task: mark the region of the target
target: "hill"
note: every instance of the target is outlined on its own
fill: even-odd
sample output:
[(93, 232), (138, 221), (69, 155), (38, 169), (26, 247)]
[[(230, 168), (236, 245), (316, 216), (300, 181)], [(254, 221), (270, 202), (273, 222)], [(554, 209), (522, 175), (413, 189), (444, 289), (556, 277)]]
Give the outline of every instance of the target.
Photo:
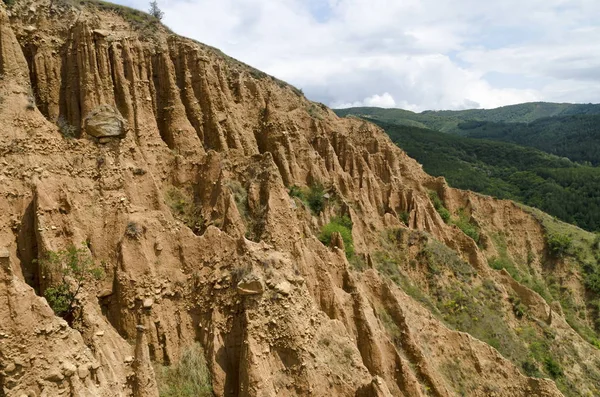
[(585, 229), (600, 232), (600, 169), (575, 163), (568, 159), (550, 155), (539, 150), (508, 143), (468, 138), (415, 127), (400, 126), (382, 122), (375, 122), (385, 130), (392, 140), (423, 165), (425, 171), (432, 175), (445, 177), (450, 185), (458, 188), (471, 190), (501, 198), (512, 199), (540, 209), (568, 223), (576, 224)]
[(450, 187), (442, 178), (429, 175), (376, 125), (356, 118), (339, 118), (326, 106), (309, 101), (301, 92), (206, 45), (176, 35), (144, 13), (102, 2), (51, 0), (15, 0), (8, 10), (0, 4), (0, 297), (0, 396), (166, 397), (299, 396), (327, 397), (449, 396), (575, 396), (600, 394), (600, 248), (593, 234), (516, 203)]
[(516, 143), (520, 145), (534, 147), (549, 153), (568, 158), (574, 161), (591, 164), (595, 166), (600, 165), (600, 116), (594, 115), (577, 115), (573, 116), (563, 116), (539, 119), (527, 124), (519, 123), (499, 123), (472, 121), (459, 123), (457, 133), (473, 138), (493, 140)]
[(342, 117), (349, 114), (360, 115), (378, 120), (401, 125), (415, 126), (453, 133), (460, 133), (458, 125), (462, 122), (469, 121), (478, 121), (496, 123), (530, 123), (540, 119), (556, 117), (593, 115), (600, 115), (600, 104), (576, 104), (562, 103), (532, 102), (515, 105), (511, 105), (492, 109), (472, 109), (456, 111), (425, 111), (418, 113), (401, 109), (388, 109), (372, 107), (359, 107), (344, 109), (335, 109), (336, 113)]
[(399, 109), (365, 108), (335, 109), (336, 113), (341, 116), (352, 114), (374, 121), (380, 121), (400, 125), (427, 128), (447, 133), (467, 136), (472, 138), (502, 141), (533, 147), (558, 156), (567, 157), (573, 161), (593, 165), (600, 165), (600, 117), (597, 113), (600, 105), (583, 105), (540, 103), (532, 103), (487, 110), (478, 109), (461, 111), (429, 111), (417, 113)]

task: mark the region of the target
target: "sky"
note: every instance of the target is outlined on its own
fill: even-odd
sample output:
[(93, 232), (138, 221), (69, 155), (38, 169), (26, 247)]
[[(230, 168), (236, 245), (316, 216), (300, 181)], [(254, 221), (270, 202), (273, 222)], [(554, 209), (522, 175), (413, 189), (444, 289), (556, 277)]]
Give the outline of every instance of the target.
[[(227, 54), (302, 89), (308, 98), (335, 108), (358, 106), (396, 107), (415, 111), (449, 109), (488, 108), (533, 101), (588, 103), (600, 103), (600, 0), (274, 0), (157, 0), (165, 14), (163, 22), (177, 33), (218, 48)], [(149, 2), (140, 0), (115, 0), (122, 4), (147, 11)]]

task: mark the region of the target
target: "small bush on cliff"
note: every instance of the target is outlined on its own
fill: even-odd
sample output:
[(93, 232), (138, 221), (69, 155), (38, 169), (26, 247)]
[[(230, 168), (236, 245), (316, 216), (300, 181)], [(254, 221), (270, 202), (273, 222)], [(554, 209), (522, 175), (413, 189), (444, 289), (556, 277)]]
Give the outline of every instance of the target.
[(309, 191), (306, 195), (306, 200), (308, 205), (314, 214), (317, 215), (324, 209), (325, 205), (325, 192), (324, 187), (320, 184), (316, 184), (311, 187)]
[(407, 211), (403, 211), (399, 213), (399, 219), (407, 226), (409, 225), (410, 215)]
[(199, 343), (195, 343), (184, 352), (178, 364), (168, 367), (162, 367), (157, 369), (157, 377), (159, 385), (159, 393), (161, 397), (206, 397), (213, 396), (210, 373), (205, 360), (203, 349)]
[(571, 237), (565, 234), (551, 233), (547, 233), (546, 238), (547, 244), (550, 251), (554, 256), (561, 257), (571, 253), (571, 250), (573, 241)]
[(48, 274), (53, 278), (58, 276), (58, 282), (53, 282), (44, 292), (44, 296), (56, 315), (64, 318), (73, 314), (78, 294), (83, 286), (88, 282), (94, 279), (101, 279), (103, 276), (103, 270), (95, 265), (94, 261), (89, 254), (84, 243), (81, 248), (71, 245), (67, 249), (56, 252), (52, 251), (47, 252), (44, 258), (39, 261), (44, 272)]
[(296, 185), (292, 185), (289, 189), (288, 192), (291, 197), (299, 198), (300, 200), (304, 201), (305, 199), (305, 195), (301, 187), (300, 187)]
[(205, 222), (200, 207), (196, 205), (188, 195), (178, 188), (173, 187), (168, 190), (165, 196), (166, 202), (174, 216), (180, 220), (195, 233), (198, 234), (203, 227)]
[(248, 219), (249, 215), (248, 200), (248, 192), (240, 182), (235, 180), (230, 180), (226, 182), (226, 185), (230, 190), (233, 194), (234, 200), (238, 209), (238, 211), (243, 218)]
[(141, 227), (138, 223), (131, 221), (127, 224), (125, 232), (126, 236), (132, 239), (138, 239), (142, 236), (143, 232), (144, 231), (142, 225)]
[(344, 216), (332, 218), (330, 222), (323, 227), (319, 236), (319, 240), (325, 245), (330, 246), (332, 235), (336, 232), (340, 234), (344, 243), (346, 256), (348, 259), (352, 258), (354, 254), (354, 250), (352, 232), (352, 222), (348, 216)]
[(480, 238), (479, 229), (476, 225), (472, 224), (469, 218), (464, 209), (460, 209), (458, 212), (458, 218), (452, 219), (452, 223), (456, 225), (465, 234), (473, 239), (477, 244)]
[(160, 21), (164, 17), (164, 13), (158, 6), (157, 2), (155, 1), (151, 1), (150, 3), (149, 14), (151, 15)]
[(56, 122), (56, 124), (59, 128), (60, 131), (64, 138), (71, 139), (75, 138), (77, 130), (75, 126), (69, 124), (64, 116), (59, 116)]
[(450, 221), (451, 215), (449, 210), (445, 207), (443, 202), (435, 191), (430, 191), (429, 193), (429, 197), (434, 207), (444, 222), (448, 223)]
[(302, 188), (296, 185), (292, 185), (289, 189), (288, 192), (291, 197), (294, 197), (299, 199), (309, 207), (314, 215), (317, 215), (321, 213), (325, 207), (327, 196), (324, 188), (321, 184), (317, 183), (307, 188)]

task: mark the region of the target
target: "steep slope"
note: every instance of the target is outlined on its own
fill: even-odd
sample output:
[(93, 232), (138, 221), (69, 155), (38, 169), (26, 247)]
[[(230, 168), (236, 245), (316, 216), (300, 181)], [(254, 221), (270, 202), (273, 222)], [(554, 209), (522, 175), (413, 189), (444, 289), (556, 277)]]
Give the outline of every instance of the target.
[(524, 147), (510, 143), (464, 137), (416, 127), (411, 127), (371, 120), (388, 133), (389, 137), (413, 158), (423, 165), (425, 171), (432, 175), (445, 177), (451, 186), (470, 190), (500, 198), (511, 199), (539, 208), (560, 219), (591, 231), (600, 231), (600, 168), (578, 164), (566, 158), (554, 156), (533, 148)]
[(426, 111), (418, 113), (400, 109), (389, 109), (364, 107), (334, 110), (338, 116), (355, 115), (366, 119), (403, 126), (433, 129), (437, 131), (474, 138), (507, 142), (535, 148), (557, 156), (566, 157), (576, 162), (597, 166), (600, 164), (600, 114), (600, 105), (589, 104), (585, 105), (541, 103), (527, 103), (493, 109), (475, 109), (460, 111)]
[(487, 139), (514, 143), (525, 146), (533, 147), (546, 152), (571, 159), (571, 160), (596, 166), (600, 165), (600, 115), (577, 115), (575, 116), (567, 116), (543, 118), (527, 124), (519, 123), (465, 122), (458, 125), (457, 133), (466, 136), (479, 139)]
[[(514, 204), (448, 188), (442, 179), (430, 177), (373, 124), (338, 117), (327, 108), (311, 103), (289, 86), (229, 58), (210, 48), (172, 34), (152, 20), (107, 3), (70, 4), (54, 1), (19, 1), (8, 11), (0, 10), (0, 125), (4, 126), (0, 135), (0, 239), (1, 255), (0, 314), (0, 395), (158, 396), (155, 367), (176, 365), (190, 346), (202, 344), (216, 396), (392, 396), (490, 396), (560, 396), (562, 392), (573, 395), (598, 394), (600, 353), (571, 328), (560, 309), (503, 272), (489, 268), (487, 257), (519, 258), (518, 268), (540, 279), (550, 272), (574, 295), (585, 327), (592, 321), (589, 298), (571, 258), (550, 258), (541, 222)], [(65, 322), (53, 315), (42, 295), (57, 284), (61, 269), (47, 267), (47, 255), (79, 243), (105, 273), (102, 280), (86, 282), (77, 296), (77, 311)], [(345, 257), (341, 235), (334, 234), (329, 248), (318, 240), (321, 228), (337, 216), (350, 218), (355, 256)], [(434, 191), (452, 214), (469, 214), (469, 221), (479, 228), (481, 246), (456, 227), (443, 221), (429, 191)], [(318, 193), (319, 211), (287, 193), (294, 185)], [(484, 328), (460, 319), (471, 310), (479, 311)], [(502, 233), (506, 248), (494, 243), (494, 235)]]

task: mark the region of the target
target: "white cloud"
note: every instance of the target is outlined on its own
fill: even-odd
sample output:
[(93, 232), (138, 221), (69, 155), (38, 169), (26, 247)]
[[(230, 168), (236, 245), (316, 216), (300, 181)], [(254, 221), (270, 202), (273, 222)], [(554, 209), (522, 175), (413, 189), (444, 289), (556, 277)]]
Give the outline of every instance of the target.
[(389, 93), (386, 92), (381, 95), (376, 94), (366, 98), (363, 100), (350, 103), (333, 103), (331, 107), (337, 108), (360, 107), (373, 107), (392, 108), (397, 107), (396, 101), (394, 99)]
[[(600, 15), (600, 2), (593, 0), (507, 0), (492, 2), (477, 0), (256, 0), (159, 0), (159, 5), (165, 12), (165, 22), (175, 31), (219, 48), (230, 55), (302, 88), (309, 98), (334, 106), (353, 104), (399, 107), (415, 110), (436, 109), (458, 109), (475, 106), (490, 107), (535, 100), (585, 102), (600, 102), (600, 25), (596, 16)], [(126, 3), (145, 10), (148, 2), (140, 0), (121, 0)]]

